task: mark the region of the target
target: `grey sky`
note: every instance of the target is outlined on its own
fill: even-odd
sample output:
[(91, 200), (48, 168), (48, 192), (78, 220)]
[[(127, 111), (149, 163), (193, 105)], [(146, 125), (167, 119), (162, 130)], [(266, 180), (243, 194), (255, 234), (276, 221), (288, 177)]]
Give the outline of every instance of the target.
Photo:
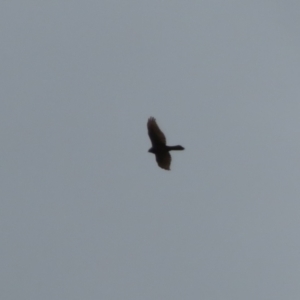
[[(1, 71), (0, 134), (1, 138), (0, 179), (0, 287), (1, 299), (9, 300), (88, 299), (144, 299), (267, 300), (300, 300), (300, 241), (299, 237), (300, 213), (300, 34), (300, 1), (72, 1), (2, 1), (0, 5)], [(174, 154), (170, 173), (158, 168), (153, 155), (146, 152), (151, 147), (145, 126), (149, 116), (155, 116), (170, 144), (182, 144), (187, 150)]]

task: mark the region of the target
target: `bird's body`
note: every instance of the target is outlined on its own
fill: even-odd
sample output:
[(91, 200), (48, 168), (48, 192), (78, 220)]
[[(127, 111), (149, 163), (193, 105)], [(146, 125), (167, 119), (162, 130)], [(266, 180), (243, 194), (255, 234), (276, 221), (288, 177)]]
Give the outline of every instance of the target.
[(174, 146), (167, 146), (166, 143), (166, 138), (165, 136), (158, 126), (155, 119), (156, 118), (150, 117), (147, 122), (148, 134), (151, 141), (152, 145), (148, 152), (155, 154), (157, 163), (160, 167), (166, 170), (170, 170), (171, 158), (169, 151), (174, 150), (184, 150), (183, 146), (178, 145)]

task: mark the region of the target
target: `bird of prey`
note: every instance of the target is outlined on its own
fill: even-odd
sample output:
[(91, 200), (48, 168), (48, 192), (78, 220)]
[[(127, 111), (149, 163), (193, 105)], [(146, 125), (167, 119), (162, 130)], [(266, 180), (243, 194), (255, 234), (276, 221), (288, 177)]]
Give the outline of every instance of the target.
[(150, 117), (147, 122), (148, 134), (152, 144), (152, 147), (147, 151), (154, 154), (155, 154), (156, 160), (159, 167), (166, 170), (170, 170), (171, 158), (169, 151), (174, 150), (184, 150), (183, 146), (178, 145), (174, 146), (167, 146), (166, 143), (166, 138), (164, 134), (160, 129), (157, 124), (155, 118), (151, 117)]

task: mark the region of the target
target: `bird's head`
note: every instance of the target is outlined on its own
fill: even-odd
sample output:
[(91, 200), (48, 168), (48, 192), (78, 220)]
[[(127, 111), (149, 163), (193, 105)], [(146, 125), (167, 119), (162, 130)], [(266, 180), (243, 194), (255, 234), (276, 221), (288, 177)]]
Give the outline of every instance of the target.
[(154, 149), (152, 147), (147, 151), (150, 153), (154, 153)]

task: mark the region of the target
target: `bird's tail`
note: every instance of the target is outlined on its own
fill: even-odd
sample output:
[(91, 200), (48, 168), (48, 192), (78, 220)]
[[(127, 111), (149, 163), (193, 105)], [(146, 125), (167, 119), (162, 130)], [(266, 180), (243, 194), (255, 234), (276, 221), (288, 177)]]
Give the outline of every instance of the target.
[(175, 145), (177, 146), (167, 146), (169, 151), (172, 150), (184, 150), (185, 148), (180, 145)]

